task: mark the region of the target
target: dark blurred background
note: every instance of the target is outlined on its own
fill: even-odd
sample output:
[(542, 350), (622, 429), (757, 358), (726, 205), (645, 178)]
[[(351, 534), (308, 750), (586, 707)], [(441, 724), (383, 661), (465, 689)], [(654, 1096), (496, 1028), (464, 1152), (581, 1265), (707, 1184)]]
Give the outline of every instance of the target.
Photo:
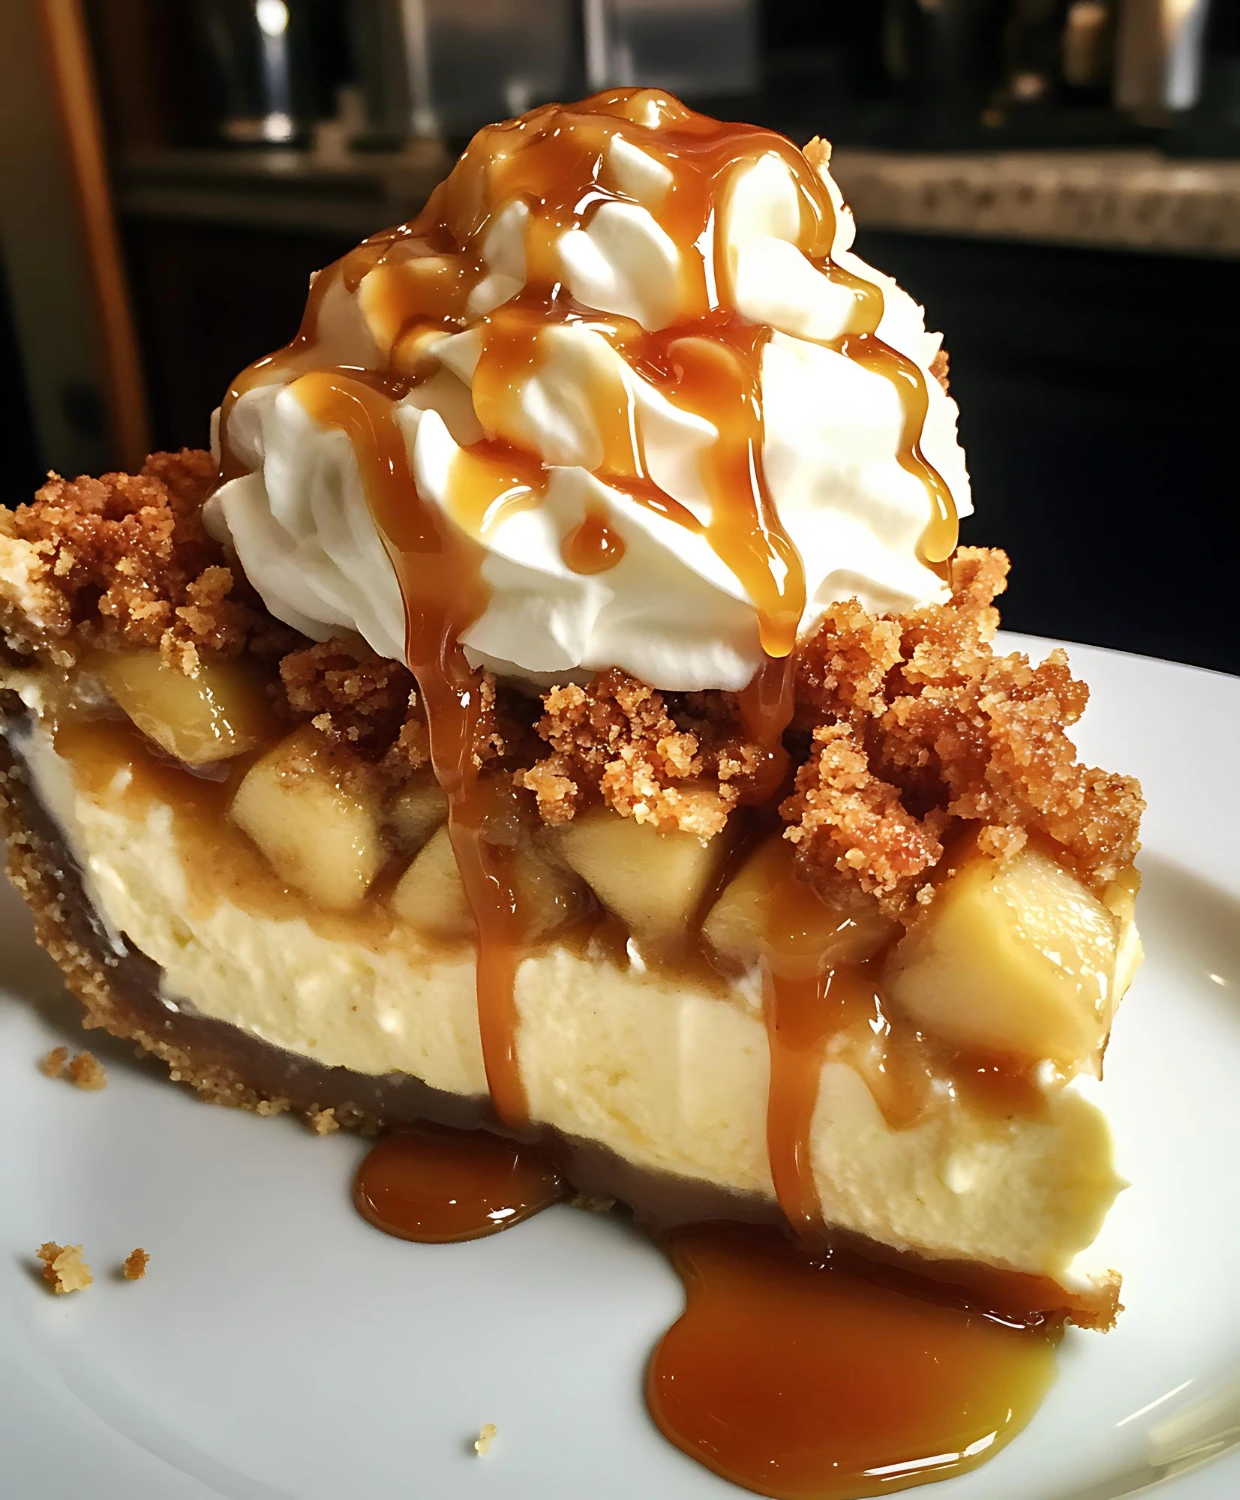
[(944, 329), (978, 509), (965, 540), (1005, 545), (1016, 561), (1004, 619), (1012, 627), (1240, 671), (1240, 632), (1232, 622), (1237, 382), (1233, 370), (1240, 325), (1240, 5), (1230, 0), (558, 0), (4, 0), (0, 13), (0, 394), (7, 440), (0, 501), (25, 498), (48, 468), (75, 473), (134, 463), (147, 446), (205, 445), (210, 414), (232, 373), (294, 333), (310, 273), (374, 230), (414, 214), (474, 127), (538, 103), (628, 81), (667, 86), (703, 108), (835, 142), (834, 171), (860, 222), (858, 249), (925, 303), (929, 325)]

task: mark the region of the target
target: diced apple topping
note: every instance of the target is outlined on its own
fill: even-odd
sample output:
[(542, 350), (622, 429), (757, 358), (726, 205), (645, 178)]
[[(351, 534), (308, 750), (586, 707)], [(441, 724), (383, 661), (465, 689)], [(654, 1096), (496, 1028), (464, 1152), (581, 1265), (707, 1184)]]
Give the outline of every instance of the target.
[(379, 799), (366, 764), (348, 751), (328, 743), (308, 724), (287, 737), (254, 764), (238, 787), (229, 816), (256, 843), (281, 878), (327, 910), (347, 911), (358, 907), (385, 860), (379, 820)]
[(562, 859), (584, 879), (604, 906), (621, 918), (636, 940), (666, 945), (685, 934), (717, 874), (727, 846), (723, 837), (704, 842), (692, 834), (677, 830), (662, 832), (649, 824), (640, 824), (605, 808), (595, 808), (552, 830), (553, 841)]
[(1121, 992), (1116, 966), (1123, 920), (1047, 854), (1028, 847), (1004, 863), (974, 856), (940, 886), (929, 908), (894, 949), (884, 970), (884, 990), (919, 1026), (955, 1044), (1032, 1060), (1049, 1058), (1068, 1071), (1093, 1064), (1106, 1039)]
[(860, 962), (876, 954), (893, 936), (897, 925), (881, 915), (876, 906), (846, 915), (824, 904), (795, 872), (793, 847), (778, 834), (774, 834), (749, 855), (711, 908), (702, 927), (705, 938), (716, 952), (741, 967), (750, 967), (764, 957), (784, 972), (809, 977), (829, 966)]
[(249, 666), (237, 661), (202, 664), (190, 677), (165, 662), (156, 649), (100, 653), (94, 664), (108, 692), (141, 732), (172, 757), (193, 766), (224, 760), (257, 747), (270, 735), (271, 721), (260, 676)]
[[(472, 936), (474, 922), (447, 827), (441, 825), (415, 857), (392, 892), (392, 905), (398, 915), (415, 927), (447, 941)], [(515, 889), (526, 940), (533, 941), (564, 924), (581, 910), (584, 892), (572, 873), (544, 855), (526, 836), (512, 847), (509, 873)]]
[(411, 853), (422, 848), (447, 817), (446, 799), (432, 771), (427, 767), (420, 771), (384, 804), (383, 820), (392, 842), (401, 853)]
[(462, 939), (474, 933), (474, 921), (459, 870), (447, 826), (442, 824), (430, 837), (413, 859), (392, 892), (391, 905), (398, 915), (414, 926), (444, 940)]

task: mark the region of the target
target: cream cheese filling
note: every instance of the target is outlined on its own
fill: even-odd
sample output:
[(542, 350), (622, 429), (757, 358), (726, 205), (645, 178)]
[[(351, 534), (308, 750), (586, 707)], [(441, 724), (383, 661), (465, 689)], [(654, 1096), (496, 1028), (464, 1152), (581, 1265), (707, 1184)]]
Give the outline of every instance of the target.
[[(209, 897), (193, 887), (169, 802), (126, 798), (126, 772), (88, 790), (54, 749), (49, 730), (36, 724), (20, 746), (37, 795), (59, 823), (103, 923), (163, 968), (166, 998), (303, 1057), (370, 1075), (407, 1073), (440, 1090), (472, 1097), (487, 1092), (476, 1012), (473, 951), (437, 947), (398, 921), (355, 934), (247, 910), (219, 881)], [(638, 1167), (669, 1172), (735, 1191), (774, 1196), (765, 1140), (769, 1060), (766, 1032), (752, 987), (712, 988), (687, 976), (604, 961), (553, 944), (524, 958), (516, 979), (518, 1061), (533, 1120), (607, 1147)], [(1047, 1086), (1038, 1117), (996, 1116), (957, 1096), (902, 1129), (889, 1126), (861, 1072), (839, 1053), (827, 1052), (811, 1132), (812, 1166), (827, 1221), (897, 1249), (1043, 1275), (1076, 1289), (1094, 1279), (1087, 1251), (1123, 1182), (1115, 1171), (1110, 1131), (1091, 1079)]]

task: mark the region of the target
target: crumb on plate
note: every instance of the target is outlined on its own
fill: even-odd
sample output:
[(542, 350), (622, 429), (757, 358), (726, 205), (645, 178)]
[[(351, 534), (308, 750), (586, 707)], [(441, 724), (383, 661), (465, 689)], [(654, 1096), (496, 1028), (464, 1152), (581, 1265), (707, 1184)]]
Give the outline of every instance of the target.
[(97, 1091), (106, 1087), (106, 1074), (103, 1064), (89, 1051), (80, 1052), (69, 1062), (65, 1071), (70, 1080), (80, 1089), (88, 1091)]
[(89, 1266), (82, 1258), (82, 1246), (62, 1245), (49, 1241), (40, 1246), (37, 1252), (38, 1258), (44, 1262), (43, 1276), (56, 1294), (65, 1294), (83, 1289), (91, 1284), (93, 1279)]
[(306, 1122), (316, 1135), (324, 1136), (340, 1129), (340, 1123), (333, 1108), (324, 1109), (310, 1112), (306, 1117)]
[(103, 1065), (90, 1051), (83, 1051), (70, 1059), (70, 1049), (62, 1045), (52, 1049), (39, 1062), (39, 1069), (50, 1078), (66, 1077), (78, 1088), (88, 1091), (96, 1091), (106, 1087), (106, 1073)]
[(59, 1078), (63, 1074), (69, 1058), (69, 1047), (61, 1045), (50, 1050), (39, 1062), (40, 1071), (50, 1078)]
[(135, 1248), (124, 1261), (123, 1268), (123, 1275), (126, 1280), (135, 1281), (141, 1279), (145, 1276), (150, 1259), (148, 1252), (141, 1248)]
[(583, 1211), (598, 1213), (608, 1213), (615, 1208), (616, 1202), (615, 1198), (586, 1194), (577, 1194), (569, 1200), (570, 1206)]
[(497, 1434), (496, 1424), (487, 1422), (483, 1425), (474, 1444), (475, 1452), (482, 1457), (488, 1453)]

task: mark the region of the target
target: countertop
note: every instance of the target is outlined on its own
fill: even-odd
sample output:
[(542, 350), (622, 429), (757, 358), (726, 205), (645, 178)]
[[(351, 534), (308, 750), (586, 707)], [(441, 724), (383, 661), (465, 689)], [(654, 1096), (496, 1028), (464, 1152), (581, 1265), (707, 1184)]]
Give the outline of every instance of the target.
[[(847, 147), (836, 151), (832, 169), (864, 228), (1218, 258), (1240, 258), (1240, 161), (1185, 161), (1168, 159), (1153, 151), (1125, 149), (919, 154)], [(129, 153), (114, 167), (118, 204), (123, 215), (360, 237), (415, 213), (452, 161), (440, 144), (428, 141), (385, 152), (350, 151), (340, 146), (303, 151), (278, 148), (240, 150), (170, 149)]]

